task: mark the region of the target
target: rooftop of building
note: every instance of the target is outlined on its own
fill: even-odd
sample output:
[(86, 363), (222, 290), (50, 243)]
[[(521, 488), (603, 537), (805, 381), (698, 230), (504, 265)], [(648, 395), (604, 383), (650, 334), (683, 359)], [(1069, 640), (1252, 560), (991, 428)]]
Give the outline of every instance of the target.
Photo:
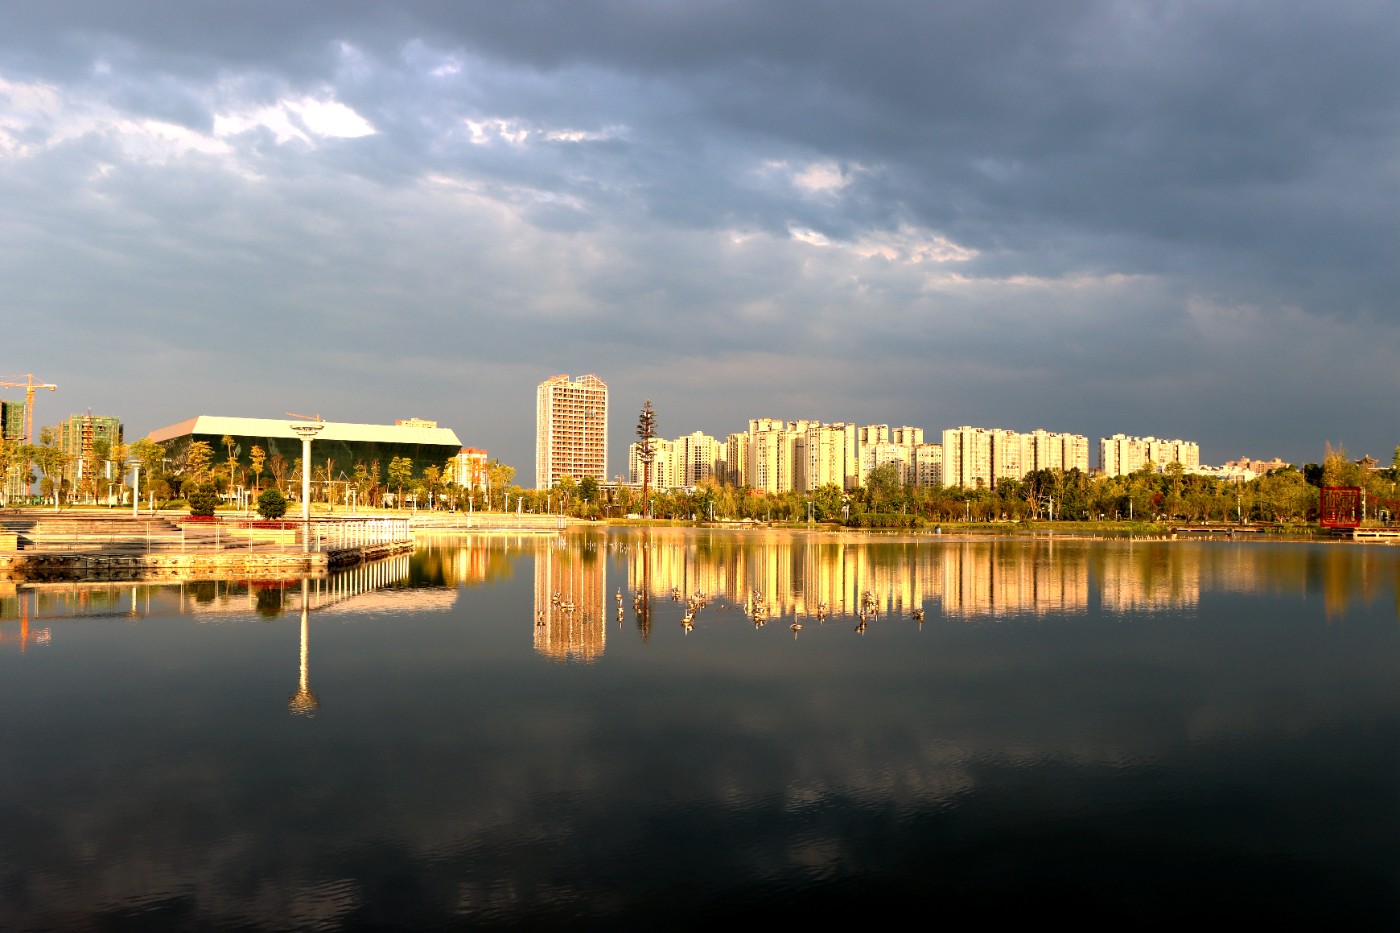
[[(189, 435), (252, 437), (270, 437), (300, 439), (292, 425), (316, 423), (291, 419), (270, 419), (200, 415), (189, 419), (154, 430), (148, 436), (151, 441), (162, 442)], [(460, 449), (462, 445), (454, 431), (446, 428), (403, 425), (362, 424), (326, 421), (320, 423), (322, 428), (316, 439), (358, 442), (449, 445)]]

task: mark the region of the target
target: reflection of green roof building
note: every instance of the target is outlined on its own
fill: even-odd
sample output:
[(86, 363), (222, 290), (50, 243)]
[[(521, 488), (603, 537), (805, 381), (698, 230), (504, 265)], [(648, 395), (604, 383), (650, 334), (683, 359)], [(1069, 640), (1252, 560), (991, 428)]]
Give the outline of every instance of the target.
[[(330, 478), (337, 481), (352, 478), (357, 462), (372, 470), (377, 461), (377, 481), (385, 482), (390, 461), (401, 456), (412, 460), (414, 477), (421, 476), (427, 466), (442, 468), (463, 448), (454, 431), (449, 429), (414, 425), (383, 425), (325, 422), (311, 444), (312, 470), (324, 470), (329, 459), (331, 463)], [(292, 429), (293, 424), (307, 424), (293, 420), (208, 416), (199, 416), (151, 432), (149, 438), (165, 447), (170, 458), (180, 460), (193, 441), (206, 441), (213, 450), (213, 466), (226, 461), (229, 453), (222, 439), (227, 436), (234, 440), (234, 456), (242, 467), (249, 468), (251, 448), (259, 445), (265, 453), (264, 477), (271, 476), (274, 458), (281, 457), (289, 478), (301, 460), (301, 439)]]

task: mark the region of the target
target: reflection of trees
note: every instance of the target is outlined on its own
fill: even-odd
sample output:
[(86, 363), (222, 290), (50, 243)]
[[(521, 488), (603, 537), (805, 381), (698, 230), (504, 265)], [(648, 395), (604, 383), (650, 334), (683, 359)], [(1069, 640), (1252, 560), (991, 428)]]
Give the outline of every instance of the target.
[(637, 550), (637, 555), (640, 561), (640, 576), (634, 587), (634, 608), (636, 624), (644, 644), (648, 642), (651, 630), (651, 612), (650, 601), (651, 589), (652, 539), (650, 533), (643, 534), (641, 545)]
[(268, 619), (274, 619), (282, 613), (284, 606), (283, 589), (279, 586), (264, 586), (257, 590), (255, 601), (257, 614)]
[(520, 543), (516, 538), (499, 535), (458, 536), (436, 539), (430, 536), (424, 538), (422, 546), (412, 554), (408, 584), (412, 586), (448, 586), (475, 585), (509, 578), (514, 570), (512, 555)]

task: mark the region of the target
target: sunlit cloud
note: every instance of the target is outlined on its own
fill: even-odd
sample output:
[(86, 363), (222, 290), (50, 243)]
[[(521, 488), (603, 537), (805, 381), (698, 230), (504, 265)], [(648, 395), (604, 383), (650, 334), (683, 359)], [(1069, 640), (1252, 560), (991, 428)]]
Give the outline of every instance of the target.
[(316, 138), (356, 138), (372, 135), (376, 132), (372, 124), (351, 108), (338, 101), (305, 97), (298, 99), (285, 99), (269, 106), (218, 114), (215, 118), (213, 132), (216, 137), (234, 136), (259, 128), (270, 130), (279, 143), (298, 141), (310, 143)]

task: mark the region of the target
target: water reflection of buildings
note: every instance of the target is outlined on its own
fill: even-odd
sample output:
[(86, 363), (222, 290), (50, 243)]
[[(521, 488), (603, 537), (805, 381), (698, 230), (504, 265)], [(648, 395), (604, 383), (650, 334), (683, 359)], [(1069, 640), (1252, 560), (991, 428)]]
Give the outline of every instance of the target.
[[(1199, 603), (1204, 565), (1207, 555), (1212, 563), (1233, 556), (1217, 548), (1207, 553), (1198, 546), (1183, 547), (1161, 542), (1129, 542), (1104, 552), (1100, 583), (1100, 605), (1105, 612), (1122, 613), (1194, 608)], [(1244, 582), (1231, 575), (1228, 579)]]
[(576, 660), (591, 662), (604, 653), (606, 638), (604, 619), (606, 588), (606, 562), (596, 542), (584, 538), (561, 536), (538, 543), (535, 558), (534, 613), (534, 646), (536, 651), (558, 660)]
[(726, 540), (662, 537), (628, 547), (629, 583), (636, 590), (646, 575), (648, 595), (654, 598), (688, 598), (699, 594), (708, 599), (727, 599), (751, 614), (758, 610), (767, 615), (816, 615), (819, 610), (835, 615), (856, 614), (868, 593), (884, 613), (906, 613), (925, 603), (930, 576), (926, 550), (911, 544), (874, 545), (868, 542), (810, 541), (792, 536)]
[(813, 615), (854, 616), (872, 600), (883, 616), (908, 616), (921, 607), (938, 607), (944, 617), (970, 619), (1015, 615), (1049, 616), (1084, 613), (1095, 603), (1104, 612), (1121, 613), (1190, 608), (1198, 603), (1203, 583), (1227, 589), (1253, 589), (1269, 561), (1256, 551), (1234, 555), (1173, 542), (1095, 542), (1040, 539), (898, 541), (832, 540), (782, 535), (760, 538), (658, 535), (629, 541), (624, 548), (631, 588), (644, 586), (651, 598), (686, 598), (700, 594), (773, 617)]
[(969, 542), (943, 549), (942, 603), (945, 616), (970, 618), (983, 616), (1072, 614), (1086, 611), (1089, 601), (1089, 572), (1084, 550), (1072, 543), (1048, 541), (1020, 541)]

